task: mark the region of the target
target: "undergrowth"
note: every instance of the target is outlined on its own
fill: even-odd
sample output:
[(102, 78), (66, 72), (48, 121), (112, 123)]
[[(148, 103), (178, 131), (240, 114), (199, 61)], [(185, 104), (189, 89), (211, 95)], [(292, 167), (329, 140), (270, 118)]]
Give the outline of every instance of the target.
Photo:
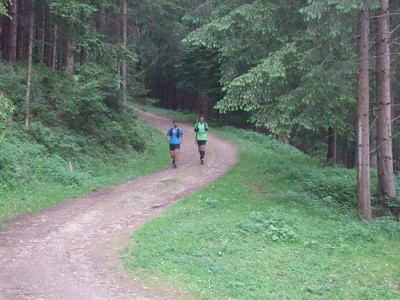
[(162, 133), (140, 122), (135, 121), (137, 143), (141, 143), (140, 150), (132, 146), (124, 147), (115, 143), (103, 143), (96, 139), (91, 139), (75, 132), (59, 128), (52, 128), (39, 124), (33, 124), (28, 128), (12, 123), (7, 129), (0, 132), (0, 220), (44, 209), (75, 197), (90, 193), (92, 190), (107, 187), (157, 171), (166, 166), (168, 154)]
[(378, 218), (370, 222), (364, 221), (357, 212), (355, 193), (356, 180), (355, 171), (338, 168), (322, 168), (320, 162), (305, 155), (292, 147), (252, 132), (230, 128), (218, 130), (219, 135), (241, 145), (240, 160), (237, 166), (212, 185), (184, 199), (170, 208), (161, 216), (146, 224), (132, 236), (131, 244), (122, 254), (128, 269), (132, 270), (135, 277), (156, 288), (159, 281), (165, 281), (187, 291), (200, 299), (400, 299), (400, 292), (398, 263), (400, 259), (400, 225), (392, 217)]
[[(120, 79), (116, 74), (97, 64), (89, 63), (80, 66), (79, 73), (72, 76), (67, 75), (65, 71), (50, 70), (41, 64), (34, 64), (30, 100), (29, 124), (25, 125), (26, 65), (19, 61), (15, 67), (0, 60), (0, 221), (13, 217), (47, 208), (72, 198), (88, 193), (92, 190), (111, 186), (118, 183), (160, 170), (167, 162), (168, 153), (161, 133), (138, 121), (134, 108), (123, 106), (119, 87)], [(141, 96), (133, 92), (129, 94), (137, 99)]]

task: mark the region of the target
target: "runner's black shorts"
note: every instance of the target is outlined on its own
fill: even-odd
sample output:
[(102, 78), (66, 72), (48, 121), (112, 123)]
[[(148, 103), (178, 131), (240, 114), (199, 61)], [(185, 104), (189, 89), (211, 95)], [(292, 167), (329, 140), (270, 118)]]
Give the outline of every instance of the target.
[(180, 144), (169, 144), (170, 146), (170, 151), (179, 150), (180, 148)]
[(197, 140), (198, 147), (199, 146), (206, 145), (206, 140)]

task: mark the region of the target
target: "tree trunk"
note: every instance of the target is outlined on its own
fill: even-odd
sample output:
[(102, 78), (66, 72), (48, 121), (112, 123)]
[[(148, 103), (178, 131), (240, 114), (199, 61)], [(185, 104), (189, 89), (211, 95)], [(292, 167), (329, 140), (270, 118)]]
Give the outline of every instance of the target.
[(53, 32), (52, 45), (51, 66), (54, 71), (56, 69), (57, 55), (58, 34), (58, 28), (57, 24), (53, 24)]
[(358, 179), (357, 183), (358, 191), (358, 208), (366, 220), (371, 220), (370, 182), (370, 163), (369, 128), (369, 45), (369, 5), (368, 0), (365, 0), (365, 9), (359, 12), (358, 29), (358, 33), (359, 37), (358, 42), (358, 63), (359, 67), (358, 84), (357, 111), (357, 150), (358, 158), (357, 163)]
[(277, 135), (277, 139), (281, 142), (285, 144), (290, 144), (290, 141), (287, 134), (285, 133), (280, 133), (278, 134)]
[(388, 0), (380, 0), (380, 8), (378, 9), (377, 24), (377, 60), (376, 64), (377, 94), (377, 98), (378, 118), (377, 122), (378, 152), (378, 187), (381, 198), (382, 204), (385, 204), (387, 200), (393, 199), (396, 195), (393, 167), (392, 142), (391, 113), (390, 58), (389, 6), (388, 5)]
[(44, 16), (45, 22), (45, 31), (43, 43), (44, 44), (43, 49), (44, 47), (44, 62), (47, 67), (52, 67), (52, 49), (53, 41), (52, 42), (53, 35), (53, 31), (52, 33), (53, 26), (51, 22), (49, 17), (50, 17), (49, 11), (47, 5), (46, 7)]
[[(46, 5), (42, 4), (40, 8), (40, 21), (41, 25), (40, 28), (41, 29), (37, 28), (37, 41), (41, 41), (42, 42), (38, 43), (37, 50), (37, 57), (39, 61), (43, 63), (44, 59), (44, 50), (45, 46), (43, 42), (45, 40), (46, 28), (46, 13), (47, 9)], [(38, 14), (36, 17), (36, 22), (39, 23), (38, 18)], [(38, 9), (39, 12), (39, 6), (37, 9)]]
[[(115, 31), (113, 32), (111, 32), (111, 34), (116, 33), (118, 34), (114, 37), (116, 38), (114, 42), (115, 43), (120, 43), (122, 40), (122, 32), (121, 27), (122, 23), (120, 18), (120, 14), (114, 14), (114, 20), (113, 25), (115, 29)], [(116, 3), (117, 7), (121, 7), (120, 0), (116, 0)]]
[(80, 65), (83, 66), (87, 61), (87, 52), (85, 47), (81, 46), (80, 49)]
[(337, 135), (334, 129), (333, 128), (329, 128), (328, 130), (327, 145), (327, 161), (326, 166), (332, 166), (336, 165), (337, 145)]
[(25, 11), (25, 4), (23, 0), (19, 0), (18, 6), (18, 10), (17, 39), (17, 43), (16, 58), (18, 59), (22, 59), (24, 58), (24, 54), (25, 32), (24, 15)]
[[(393, 140), (393, 153), (394, 167), (394, 171), (395, 173), (400, 172), (400, 140), (398, 135), (397, 139)], [(392, 117), (393, 115), (397, 121), (400, 117), (400, 95), (396, 95), (398, 96), (393, 97), (393, 112)], [(399, 125), (397, 125), (397, 128), (399, 128)]]
[(6, 46), (5, 59), (8, 63), (15, 64), (17, 55), (17, 22), (17, 0), (13, 0), (11, 5), (9, 6), (9, 10), (8, 12), (11, 18), (11, 19), (8, 25), (8, 30), (7, 35)]
[(111, 41), (110, 26), (111, 28), (111, 13), (110, 9), (107, 9), (105, 13), (104, 28), (105, 41), (108, 43), (112, 42)]
[(73, 75), (74, 71), (74, 53), (73, 55), (74, 47), (74, 42), (72, 38), (71, 37), (67, 37), (66, 42), (66, 60), (65, 64), (66, 70), (68, 75)]
[(96, 31), (101, 34), (105, 33), (104, 32), (104, 22), (105, 24), (104, 15), (104, 9), (99, 5), (97, 5), (97, 9), (96, 20)]
[(376, 124), (377, 116), (376, 103), (372, 103), (370, 106), (371, 113), (372, 119), (373, 120), (371, 124), (370, 131), (370, 149), (373, 149), (371, 150), (370, 151), (370, 168), (375, 169), (377, 169), (377, 128)]
[[(127, 16), (127, 5), (126, 0), (122, 0), (122, 43), (124, 48), (126, 48), (127, 44), (127, 24), (126, 20)], [(127, 103), (127, 66), (126, 59), (125, 55), (124, 55), (122, 63), (122, 93), (123, 103), (126, 107)]]
[(2, 54), (2, 58), (5, 59), (5, 55), (7, 47), (7, 35), (9, 23), (9, 19), (7, 16), (3, 15), (0, 17), (2, 18), (1, 27), (1, 35), (0, 39)]
[(355, 153), (356, 145), (354, 145), (354, 148), (348, 149), (345, 150), (343, 154), (343, 164), (345, 168), (350, 169), (354, 169), (355, 167)]
[(27, 128), (29, 126), (30, 118), (30, 97), (31, 87), (32, 67), (33, 45), (34, 22), (34, 0), (32, 0), (31, 5), (32, 3), (32, 7), (30, 11), (30, 16), (29, 37), (29, 41), (28, 62), (27, 79), (26, 92), (25, 117), (24, 123)]

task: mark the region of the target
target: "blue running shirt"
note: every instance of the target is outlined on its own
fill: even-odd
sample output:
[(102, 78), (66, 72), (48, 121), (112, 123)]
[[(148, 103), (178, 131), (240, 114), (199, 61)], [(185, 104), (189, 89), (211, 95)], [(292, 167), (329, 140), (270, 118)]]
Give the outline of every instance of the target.
[[(180, 138), (182, 135), (183, 137), (183, 133), (182, 129), (178, 128), (170, 128), (167, 132), (167, 133), (165, 134), (170, 135), (170, 144), (180, 144)], [(179, 129), (179, 134), (180, 136), (178, 139), (177, 134), (177, 133)], [(170, 130), (172, 130), (172, 137), (170, 134)]]

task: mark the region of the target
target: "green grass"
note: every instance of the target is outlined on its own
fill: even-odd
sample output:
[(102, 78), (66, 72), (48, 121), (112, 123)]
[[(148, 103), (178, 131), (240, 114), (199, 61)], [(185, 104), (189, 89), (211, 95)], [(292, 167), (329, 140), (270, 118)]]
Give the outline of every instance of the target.
[(169, 162), (169, 153), (165, 145), (165, 140), (162, 133), (140, 122), (140, 133), (146, 134), (146, 150), (142, 151), (128, 150), (115, 151), (114, 153), (106, 154), (93, 148), (87, 154), (76, 152), (71, 159), (72, 171), (68, 161), (55, 154), (48, 153), (44, 147), (33, 142), (28, 143), (23, 138), (12, 136), (3, 136), (3, 147), (0, 151), (0, 164), (14, 167), (2, 170), (4, 179), (0, 184), (0, 221), (25, 214), (40, 211), (82, 195), (90, 194), (93, 190), (110, 187), (117, 184), (159, 171), (167, 166)]
[(400, 225), (391, 218), (377, 219), (370, 223), (363, 221), (358, 214), (354, 203), (355, 170), (320, 168), (321, 163), (304, 155), (291, 147), (256, 134), (230, 128), (217, 131), (220, 136), (236, 142), (242, 146), (239, 165), (214, 184), (175, 204), (159, 217), (146, 224), (132, 236), (131, 243), (122, 255), (126, 262), (126, 268), (132, 270), (136, 277), (155, 287), (159, 285), (151, 279), (155, 277), (176, 287), (187, 291), (201, 299), (400, 299)]

